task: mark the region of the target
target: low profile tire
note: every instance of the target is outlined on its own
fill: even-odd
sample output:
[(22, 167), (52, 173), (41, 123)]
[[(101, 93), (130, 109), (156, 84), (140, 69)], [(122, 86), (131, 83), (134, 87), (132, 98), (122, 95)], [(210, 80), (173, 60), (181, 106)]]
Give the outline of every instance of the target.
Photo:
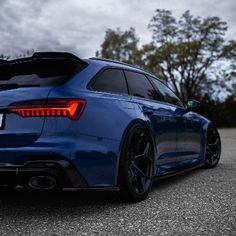
[(221, 141), (219, 133), (216, 128), (212, 127), (210, 127), (207, 132), (207, 140), (205, 154), (205, 168), (212, 168), (216, 167), (220, 159), (221, 151)]
[(130, 202), (138, 202), (143, 200), (147, 197), (151, 187), (154, 173), (154, 149), (152, 140), (150, 135), (148, 131), (141, 125), (137, 124), (132, 127), (129, 131), (124, 140), (124, 141), (121, 153), (119, 170), (118, 185), (120, 189), (120, 194), (123, 201)]

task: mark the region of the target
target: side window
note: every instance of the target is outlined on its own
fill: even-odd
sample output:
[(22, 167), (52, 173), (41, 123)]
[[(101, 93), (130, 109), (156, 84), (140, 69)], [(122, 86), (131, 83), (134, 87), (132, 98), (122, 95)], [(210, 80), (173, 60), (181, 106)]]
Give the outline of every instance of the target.
[(162, 101), (179, 106), (183, 107), (183, 104), (180, 99), (176, 96), (172, 90), (168, 88), (165, 84), (158, 80), (152, 77), (148, 76), (153, 82), (157, 88), (159, 92), (162, 96)]
[(125, 71), (125, 72), (127, 79), (130, 92), (133, 96), (136, 96), (144, 98), (153, 99), (153, 101), (156, 97), (156, 92), (152, 85), (146, 77), (145, 75), (138, 73), (129, 71)]
[(101, 91), (105, 92), (123, 94), (128, 94), (127, 86), (124, 74), (122, 70), (116, 69), (106, 69), (106, 70), (102, 72), (96, 80), (94, 84), (92, 85), (92, 89), (97, 91)]

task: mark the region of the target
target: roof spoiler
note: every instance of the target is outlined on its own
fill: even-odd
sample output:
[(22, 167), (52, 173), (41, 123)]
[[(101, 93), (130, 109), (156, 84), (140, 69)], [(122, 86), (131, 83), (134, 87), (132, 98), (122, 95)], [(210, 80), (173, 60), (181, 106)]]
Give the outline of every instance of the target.
[(19, 63), (22, 62), (36, 60), (42, 60), (47, 59), (45, 60), (56, 59), (71, 60), (76, 62), (76, 61), (81, 64), (87, 65), (88, 63), (84, 60), (83, 60), (71, 53), (65, 52), (35, 52), (31, 57), (19, 58), (20, 59), (8, 60), (0, 59), (0, 65), (8, 63), (9, 64), (14, 63), (12, 64), (19, 62)]
[(12, 77), (20, 75), (26, 75), (35, 74), (40, 77), (55, 76), (59, 74), (64, 75), (70, 74), (71, 72), (75, 70), (79, 67), (80, 69), (85, 67), (89, 64), (87, 62), (70, 53), (64, 52), (36, 52), (30, 57), (21, 58), (12, 60), (0, 60), (0, 80), (8, 80)]

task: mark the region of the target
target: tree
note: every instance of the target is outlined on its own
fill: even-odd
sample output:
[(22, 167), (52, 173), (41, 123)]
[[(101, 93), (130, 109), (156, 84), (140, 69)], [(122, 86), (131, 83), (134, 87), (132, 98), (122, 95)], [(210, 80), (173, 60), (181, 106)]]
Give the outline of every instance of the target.
[(189, 11), (184, 12), (182, 16), (178, 19), (173, 16), (171, 11), (157, 9), (148, 26), (153, 34), (153, 40), (148, 44), (138, 47), (138, 38), (136, 37), (134, 27), (126, 31), (108, 29), (106, 33), (104, 41), (101, 46), (101, 51), (97, 52), (97, 56), (107, 58), (113, 59), (137, 65), (153, 73), (163, 80), (174, 89), (177, 95), (185, 99), (192, 98), (203, 99), (206, 94), (212, 93), (217, 94), (216, 91), (227, 85), (231, 85), (231, 80), (235, 75), (236, 45), (236, 41), (226, 41), (225, 34), (227, 30), (227, 24), (218, 17), (210, 17), (204, 18), (192, 16)]
[[(228, 72), (227, 65), (231, 60), (235, 60), (236, 45), (234, 41), (227, 42), (225, 38), (225, 33), (227, 29), (227, 24), (218, 17), (206, 17), (208, 18), (193, 17), (188, 10), (177, 20), (173, 17), (170, 11), (157, 9), (155, 15), (151, 20), (148, 28), (152, 30), (153, 34), (153, 38), (152, 47), (144, 46), (144, 53), (148, 54), (147, 61), (147, 68), (155, 73), (170, 85), (180, 97), (187, 98), (200, 98), (206, 94), (216, 89), (217, 85), (221, 86), (227, 82), (226, 78), (230, 79), (230, 76), (224, 77)], [(234, 71), (231, 71), (231, 76)]]
[(6, 54), (0, 54), (0, 60), (7, 60), (11, 57), (4, 55)]
[(99, 57), (115, 60), (133, 64), (135, 64), (139, 57), (138, 52), (138, 47), (137, 47), (139, 40), (136, 36), (134, 28), (130, 28), (130, 29), (126, 31), (122, 31), (120, 30), (122, 29), (118, 28), (116, 30), (108, 29), (105, 34), (105, 38), (101, 46), (101, 51), (96, 51), (96, 56)]

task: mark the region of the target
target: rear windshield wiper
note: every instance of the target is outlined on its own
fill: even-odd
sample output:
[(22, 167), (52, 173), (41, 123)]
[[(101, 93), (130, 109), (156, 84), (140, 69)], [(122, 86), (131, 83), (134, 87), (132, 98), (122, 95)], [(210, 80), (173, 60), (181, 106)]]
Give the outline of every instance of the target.
[(5, 90), (18, 88), (25, 87), (40, 87), (40, 85), (38, 84), (25, 85), (13, 84), (0, 84), (0, 90)]

